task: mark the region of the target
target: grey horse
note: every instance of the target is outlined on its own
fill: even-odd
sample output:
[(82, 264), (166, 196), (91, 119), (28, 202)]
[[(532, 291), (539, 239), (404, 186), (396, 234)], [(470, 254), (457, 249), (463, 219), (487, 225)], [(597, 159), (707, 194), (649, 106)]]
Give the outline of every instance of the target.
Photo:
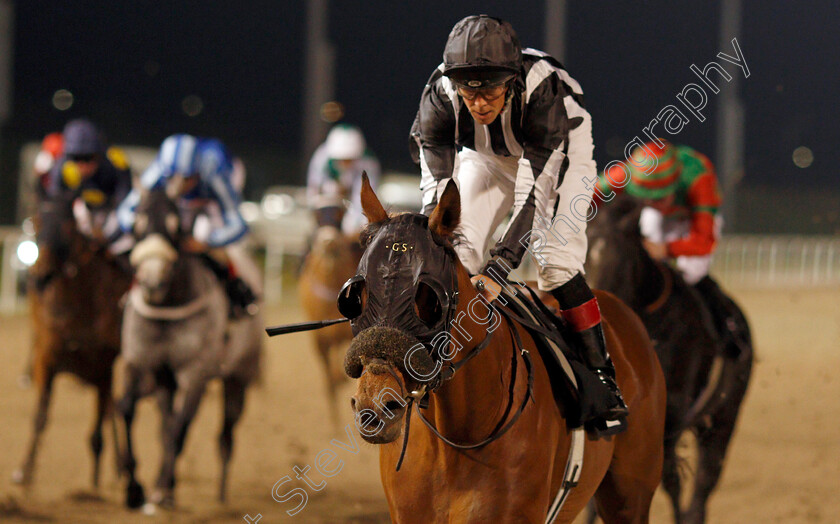
[(134, 474), (136, 465), (132, 447), (131, 430), (137, 399), (153, 390), (162, 416), (163, 456), (155, 488), (149, 502), (166, 507), (174, 505), (175, 463), (183, 447), (187, 432), (209, 381), (219, 376), (224, 384), (224, 421), (219, 440), (222, 465), (219, 500), (225, 502), (228, 467), (233, 445), (233, 430), (243, 411), (246, 387), (258, 376), (262, 342), (262, 320), (259, 314), (235, 320), (228, 320), (228, 299), (219, 280), (200, 256), (181, 252), (182, 240), (188, 233), (183, 226), (177, 205), (178, 180), (174, 179), (165, 189), (144, 192), (138, 205), (134, 233), (138, 240), (130, 258), (136, 272), (136, 283), (129, 295), (124, 314), (121, 353), (125, 363), (125, 390), (118, 406), (125, 422), (125, 441), (123, 466), (129, 478), (126, 504), (135, 509), (146, 502), (144, 491)]

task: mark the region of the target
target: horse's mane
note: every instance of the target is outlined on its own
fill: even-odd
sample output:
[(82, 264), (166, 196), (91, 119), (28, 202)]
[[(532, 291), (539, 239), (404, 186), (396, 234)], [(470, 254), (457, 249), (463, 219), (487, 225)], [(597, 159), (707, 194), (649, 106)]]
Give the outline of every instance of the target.
[[(389, 215), (387, 219), (376, 223), (370, 223), (362, 230), (359, 240), (363, 249), (366, 249), (372, 240), (380, 230), (389, 224), (393, 218), (403, 215), (416, 213), (403, 212), (405, 213), (397, 213)], [(463, 241), (463, 236), (457, 231), (448, 237), (444, 237), (430, 230), (433, 241), (444, 249), (448, 255), (456, 259), (458, 258), (454, 248)]]
[(644, 206), (639, 200), (631, 196), (624, 193), (618, 193), (612, 202), (606, 203), (607, 209), (612, 216), (618, 218), (625, 216)]

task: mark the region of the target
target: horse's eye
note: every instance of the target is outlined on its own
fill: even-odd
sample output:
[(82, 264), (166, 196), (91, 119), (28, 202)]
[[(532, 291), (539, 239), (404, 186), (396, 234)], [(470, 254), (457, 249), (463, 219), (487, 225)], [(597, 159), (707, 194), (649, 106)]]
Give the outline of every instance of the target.
[(364, 279), (360, 277), (351, 279), (346, 283), (340, 292), (337, 303), (339, 312), (346, 318), (355, 319), (361, 315), (367, 301), (367, 290)]
[(179, 225), (179, 218), (177, 214), (173, 213), (168, 213), (165, 219), (165, 226), (169, 235), (173, 236), (177, 233)]
[(148, 226), (148, 215), (144, 214), (137, 214), (135, 219), (134, 230), (136, 234), (141, 236), (145, 234)]
[(438, 295), (430, 285), (421, 281), (418, 285), (415, 297), (415, 309), (418, 316), (427, 326), (432, 327), (436, 325), (442, 319), (442, 306)]

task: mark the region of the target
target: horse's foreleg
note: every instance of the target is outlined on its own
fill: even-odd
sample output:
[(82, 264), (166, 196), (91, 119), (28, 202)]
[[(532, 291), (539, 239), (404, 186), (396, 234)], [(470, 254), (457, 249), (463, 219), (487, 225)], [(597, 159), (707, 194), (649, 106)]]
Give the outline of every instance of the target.
[[(175, 463), (182, 450), (189, 426), (197, 411), (206, 386), (206, 380), (193, 380), (187, 384), (175, 410), (169, 430), (164, 441), (164, 449), (161, 466), (156, 484), (156, 490), (153, 496), (153, 502), (165, 506), (174, 506), (175, 470)], [(183, 382), (179, 380), (179, 384)]]
[(608, 471), (597, 490), (595, 497), (598, 515), (605, 524), (647, 524), (649, 520), (649, 511), (655, 488), (646, 487), (635, 478), (613, 473)]
[(676, 446), (679, 439), (679, 434), (669, 437), (667, 437), (664, 444), (664, 456), (662, 476), (662, 485), (668, 495), (671, 502), (674, 515), (674, 520), (675, 524), (681, 524), (681, 518), (680, 500), (681, 494), (681, 481), (679, 473), (679, 458), (676, 453)]
[(118, 480), (122, 478), (123, 474), (122, 459), (121, 460), (122, 454), (121, 446), (117, 424), (117, 414), (112, 400), (111, 408), (109, 414), (111, 425), (112, 435), (114, 446), (115, 469)]
[(25, 485), (29, 485), (32, 479), (36, 458), (41, 437), (46, 426), (49, 406), (51, 398), (52, 388), (55, 375), (55, 370), (51, 368), (47, 369), (42, 369), (36, 374), (39, 391), (39, 395), (36, 414), (34, 420), (34, 426), (28, 452), (22, 466), (12, 474), (12, 478), (15, 483)]
[(690, 505), (683, 515), (685, 524), (705, 523), (706, 506), (708, 498), (718, 483), (723, 467), (728, 446), (733, 433), (741, 402), (745, 394), (751, 369), (751, 354), (750, 359), (737, 362), (730, 360), (725, 363), (724, 378), (728, 384), (725, 390), (727, 402), (720, 405), (717, 411), (711, 414), (709, 427), (698, 427), (697, 436), (698, 469), (695, 479), (695, 486)]
[(594, 499), (591, 499), (587, 505), (583, 513), (583, 519), (586, 524), (595, 524), (599, 517), (597, 512), (597, 508)]
[(123, 396), (118, 404), (118, 408), (123, 418), (125, 426), (125, 446), (123, 460), (123, 468), (129, 478), (126, 494), (126, 505), (131, 508), (138, 508), (146, 501), (143, 489), (135, 477), (136, 463), (132, 446), (132, 426), (136, 403), (140, 396), (140, 384), (143, 373), (129, 363), (125, 369), (126, 373), (125, 388)]
[(220, 453), (222, 462), (222, 470), (219, 491), (219, 498), (220, 502), (226, 502), (226, 492), (228, 469), (233, 447), (233, 432), (234, 428), (241, 416), (244, 407), (245, 395), (247, 384), (243, 381), (236, 378), (230, 377), (224, 379), (224, 418), (223, 425), (219, 440)]
[(99, 485), (100, 460), (103, 444), (102, 426), (106, 415), (111, 411), (111, 382), (110, 377), (97, 385), (97, 394), (96, 415), (92, 431), (89, 440), (93, 456), (92, 486), (97, 489)]
[(165, 443), (171, 431), (173, 415), (173, 399), (177, 385), (171, 370), (167, 367), (163, 367), (155, 372), (156, 393), (155, 394), (161, 417), (161, 423), (160, 427), (161, 433), (161, 441)]
[(34, 352), (30, 350), (24, 370), (18, 377), (18, 384), (21, 389), (25, 389), (31, 386), (32, 380), (34, 367)]
[(331, 352), (331, 345), (329, 341), (316, 337), (317, 350), (321, 359), (324, 372), (326, 387), (328, 407), (335, 432), (338, 434), (341, 432), (340, 420), (338, 410), (337, 389), (338, 381), (341, 377), (336, 377), (332, 367), (330, 352)]

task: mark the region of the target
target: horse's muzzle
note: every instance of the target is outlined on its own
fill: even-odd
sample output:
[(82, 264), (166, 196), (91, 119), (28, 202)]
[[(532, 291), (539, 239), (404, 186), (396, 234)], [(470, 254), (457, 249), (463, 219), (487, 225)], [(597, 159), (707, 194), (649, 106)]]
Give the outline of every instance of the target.
[(351, 399), (351, 406), (353, 410), (357, 429), (364, 440), (373, 444), (384, 444), (392, 442), (400, 436), (403, 418), (410, 407), (409, 402), (403, 397), (404, 387), (404, 381), (397, 372), (390, 364), (378, 359), (368, 366), (359, 381), (356, 393)]
[(345, 373), (352, 378), (360, 378), (366, 363), (376, 359), (381, 359), (397, 368), (405, 375), (406, 371), (406, 356), (411, 353), (412, 376), (431, 376), (435, 369), (435, 363), (426, 350), (410, 352), (413, 347), (420, 343), (418, 339), (392, 327), (374, 326), (361, 331), (352, 341), (345, 356)]

